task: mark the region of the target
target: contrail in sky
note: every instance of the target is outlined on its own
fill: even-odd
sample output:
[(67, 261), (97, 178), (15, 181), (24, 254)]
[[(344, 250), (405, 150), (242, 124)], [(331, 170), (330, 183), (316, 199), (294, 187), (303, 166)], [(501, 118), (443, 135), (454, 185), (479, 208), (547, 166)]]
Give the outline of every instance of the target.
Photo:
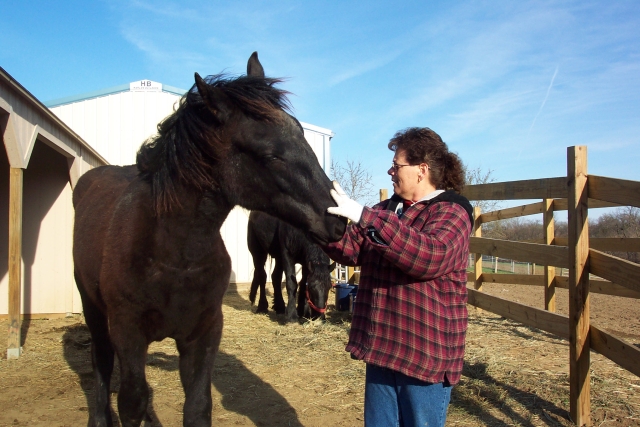
[[(548, 88), (544, 99), (527, 133), (527, 139), (532, 130), (538, 117), (540, 114), (548, 98), (556, 76), (558, 71), (558, 65), (555, 70)], [(517, 158), (518, 161), (520, 158), (521, 152), (522, 154), (523, 145), (521, 145)]]
[(528, 136), (529, 134), (533, 128), (537, 119), (541, 112), (549, 96), (550, 91), (552, 87), (556, 76), (558, 71), (558, 66), (557, 66), (551, 80), (550, 84), (548, 88), (544, 99), (532, 123), (527, 133)]

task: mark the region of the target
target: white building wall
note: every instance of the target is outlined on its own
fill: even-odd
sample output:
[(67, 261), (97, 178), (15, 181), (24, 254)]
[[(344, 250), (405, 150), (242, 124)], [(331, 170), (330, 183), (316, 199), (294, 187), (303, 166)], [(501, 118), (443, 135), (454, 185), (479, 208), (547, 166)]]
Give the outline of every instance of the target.
[[(125, 91), (51, 107), (50, 109), (109, 162), (115, 165), (134, 164), (136, 152), (142, 143), (157, 133), (157, 124), (173, 112), (181, 97), (173, 93), (163, 92), (138, 92)], [(251, 281), (253, 276), (253, 264), (246, 242), (247, 228), (249, 211), (237, 206), (229, 215), (221, 229), (221, 234), (232, 261), (231, 283), (246, 283)], [(302, 123), (305, 137), (318, 158), (320, 164), (327, 173), (330, 168), (330, 141), (333, 135), (330, 130), (306, 123)]]
[(178, 96), (170, 93), (162, 92), (131, 92), (127, 91), (91, 99), (84, 100), (51, 108), (54, 113), (72, 128), (110, 163), (116, 165), (126, 165), (135, 163), (135, 156), (138, 148), (147, 138), (156, 134), (158, 123), (172, 113), (174, 104), (179, 100)]

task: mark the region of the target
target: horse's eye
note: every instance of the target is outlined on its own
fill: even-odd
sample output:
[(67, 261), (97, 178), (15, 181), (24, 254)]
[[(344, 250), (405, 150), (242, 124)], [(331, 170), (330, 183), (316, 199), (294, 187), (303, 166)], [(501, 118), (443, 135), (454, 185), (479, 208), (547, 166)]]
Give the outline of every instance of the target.
[(264, 158), (266, 162), (272, 162), (282, 160), (282, 159), (275, 155), (265, 155)]

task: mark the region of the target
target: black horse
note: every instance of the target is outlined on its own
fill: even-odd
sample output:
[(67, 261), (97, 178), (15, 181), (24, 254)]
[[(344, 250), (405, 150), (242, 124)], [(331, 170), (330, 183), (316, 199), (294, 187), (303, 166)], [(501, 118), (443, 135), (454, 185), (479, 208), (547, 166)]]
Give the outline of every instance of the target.
[(142, 145), (137, 156), (137, 165), (123, 167), (109, 166), (95, 168), (81, 177), (74, 191), (75, 222), (73, 251), (76, 281), (82, 298), (85, 317), (92, 336), (92, 355), (96, 384), (95, 410), (88, 422), (98, 426), (111, 426), (110, 384), (115, 352), (120, 362), (121, 383), (118, 395), (118, 409), (122, 427), (139, 426), (146, 414), (150, 394), (145, 377), (145, 363), (148, 344), (169, 337), (175, 339), (180, 356), (179, 369), (186, 400), (183, 409), (185, 426), (210, 426), (212, 405), (210, 388), (213, 362), (219, 346), (223, 327), (222, 300), (229, 283), (231, 262), (218, 229), (235, 205), (268, 212), (305, 230), (318, 242), (336, 241), (343, 234), (346, 224), (337, 217), (326, 214), (326, 208), (334, 204), (330, 196), (331, 182), (324, 173), (304, 136), (300, 123), (287, 112), (286, 92), (274, 87), (282, 80), (267, 78), (255, 52), (248, 61), (247, 76), (232, 78), (220, 75), (202, 79), (196, 72), (194, 85), (182, 99), (176, 111), (158, 126), (158, 135)]
[[(276, 261), (272, 276), (272, 282), (274, 290), (274, 309), (279, 314), (285, 313), (285, 306), (282, 293), (282, 273), (285, 273), (288, 302), (286, 309), (286, 317), (289, 322), (303, 317), (311, 319), (324, 318), (331, 284), (330, 273), (335, 267), (335, 263), (330, 264), (330, 259), (317, 244), (313, 242), (300, 230), (281, 220), (262, 212), (252, 211), (249, 217), (247, 237), (248, 247), (252, 255), (254, 267), (254, 274), (250, 291), (250, 302), (254, 303), (259, 288), (260, 294), (257, 312), (267, 312), (268, 306), (265, 289), (267, 275), (264, 267), (268, 254)], [(302, 265), (302, 276), (298, 287), (295, 269), (295, 263)], [(295, 303), (297, 294), (297, 313)]]

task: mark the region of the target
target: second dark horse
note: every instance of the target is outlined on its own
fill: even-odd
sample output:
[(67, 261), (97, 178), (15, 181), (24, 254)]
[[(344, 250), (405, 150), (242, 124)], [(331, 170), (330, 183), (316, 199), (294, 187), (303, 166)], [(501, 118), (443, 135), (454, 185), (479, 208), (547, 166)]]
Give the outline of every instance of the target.
[(335, 205), (330, 196), (331, 183), (304, 137), (300, 123), (286, 112), (285, 92), (274, 87), (280, 80), (267, 78), (255, 52), (248, 61), (247, 75), (232, 79), (219, 76), (203, 79), (196, 73), (194, 86), (182, 99), (177, 110), (158, 126), (158, 136), (143, 144), (137, 156), (137, 166), (105, 166), (90, 170), (79, 179), (73, 194), (75, 217), (73, 254), (76, 281), (82, 300), (85, 318), (92, 337), (91, 352), (95, 382), (95, 395), (90, 424), (98, 426), (113, 426), (110, 404), (110, 382), (116, 354), (120, 364), (120, 385), (118, 393), (118, 410), (122, 427), (138, 427), (147, 413), (150, 392), (145, 377), (145, 365), (149, 343), (170, 337), (175, 339), (179, 353), (179, 374), (184, 391), (183, 426), (211, 427), (211, 375), (223, 328), (222, 300), (229, 283), (231, 262), (220, 233), (220, 227), (234, 205), (267, 212), (305, 229), (319, 242), (335, 241), (341, 237), (347, 225), (336, 216), (326, 214), (327, 207)]
[[(274, 309), (279, 314), (286, 313), (286, 319), (290, 322), (302, 317), (311, 319), (324, 318), (331, 283), (330, 274), (335, 265), (317, 244), (313, 242), (300, 230), (285, 222), (265, 213), (254, 211), (249, 216), (247, 235), (248, 246), (253, 258), (254, 272), (250, 293), (250, 302), (255, 304), (256, 292), (260, 290), (257, 312), (268, 312), (268, 303), (265, 292), (267, 275), (264, 265), (268, 254), (275, 260), (275, 265), (272, 275), (272, 282), (274, 290)], [(283, 271), (285, 275), (288, 302), (285, 309), (281, 284)], [(294, 264), (302, 265), (302, 277), (298, 286)]]

